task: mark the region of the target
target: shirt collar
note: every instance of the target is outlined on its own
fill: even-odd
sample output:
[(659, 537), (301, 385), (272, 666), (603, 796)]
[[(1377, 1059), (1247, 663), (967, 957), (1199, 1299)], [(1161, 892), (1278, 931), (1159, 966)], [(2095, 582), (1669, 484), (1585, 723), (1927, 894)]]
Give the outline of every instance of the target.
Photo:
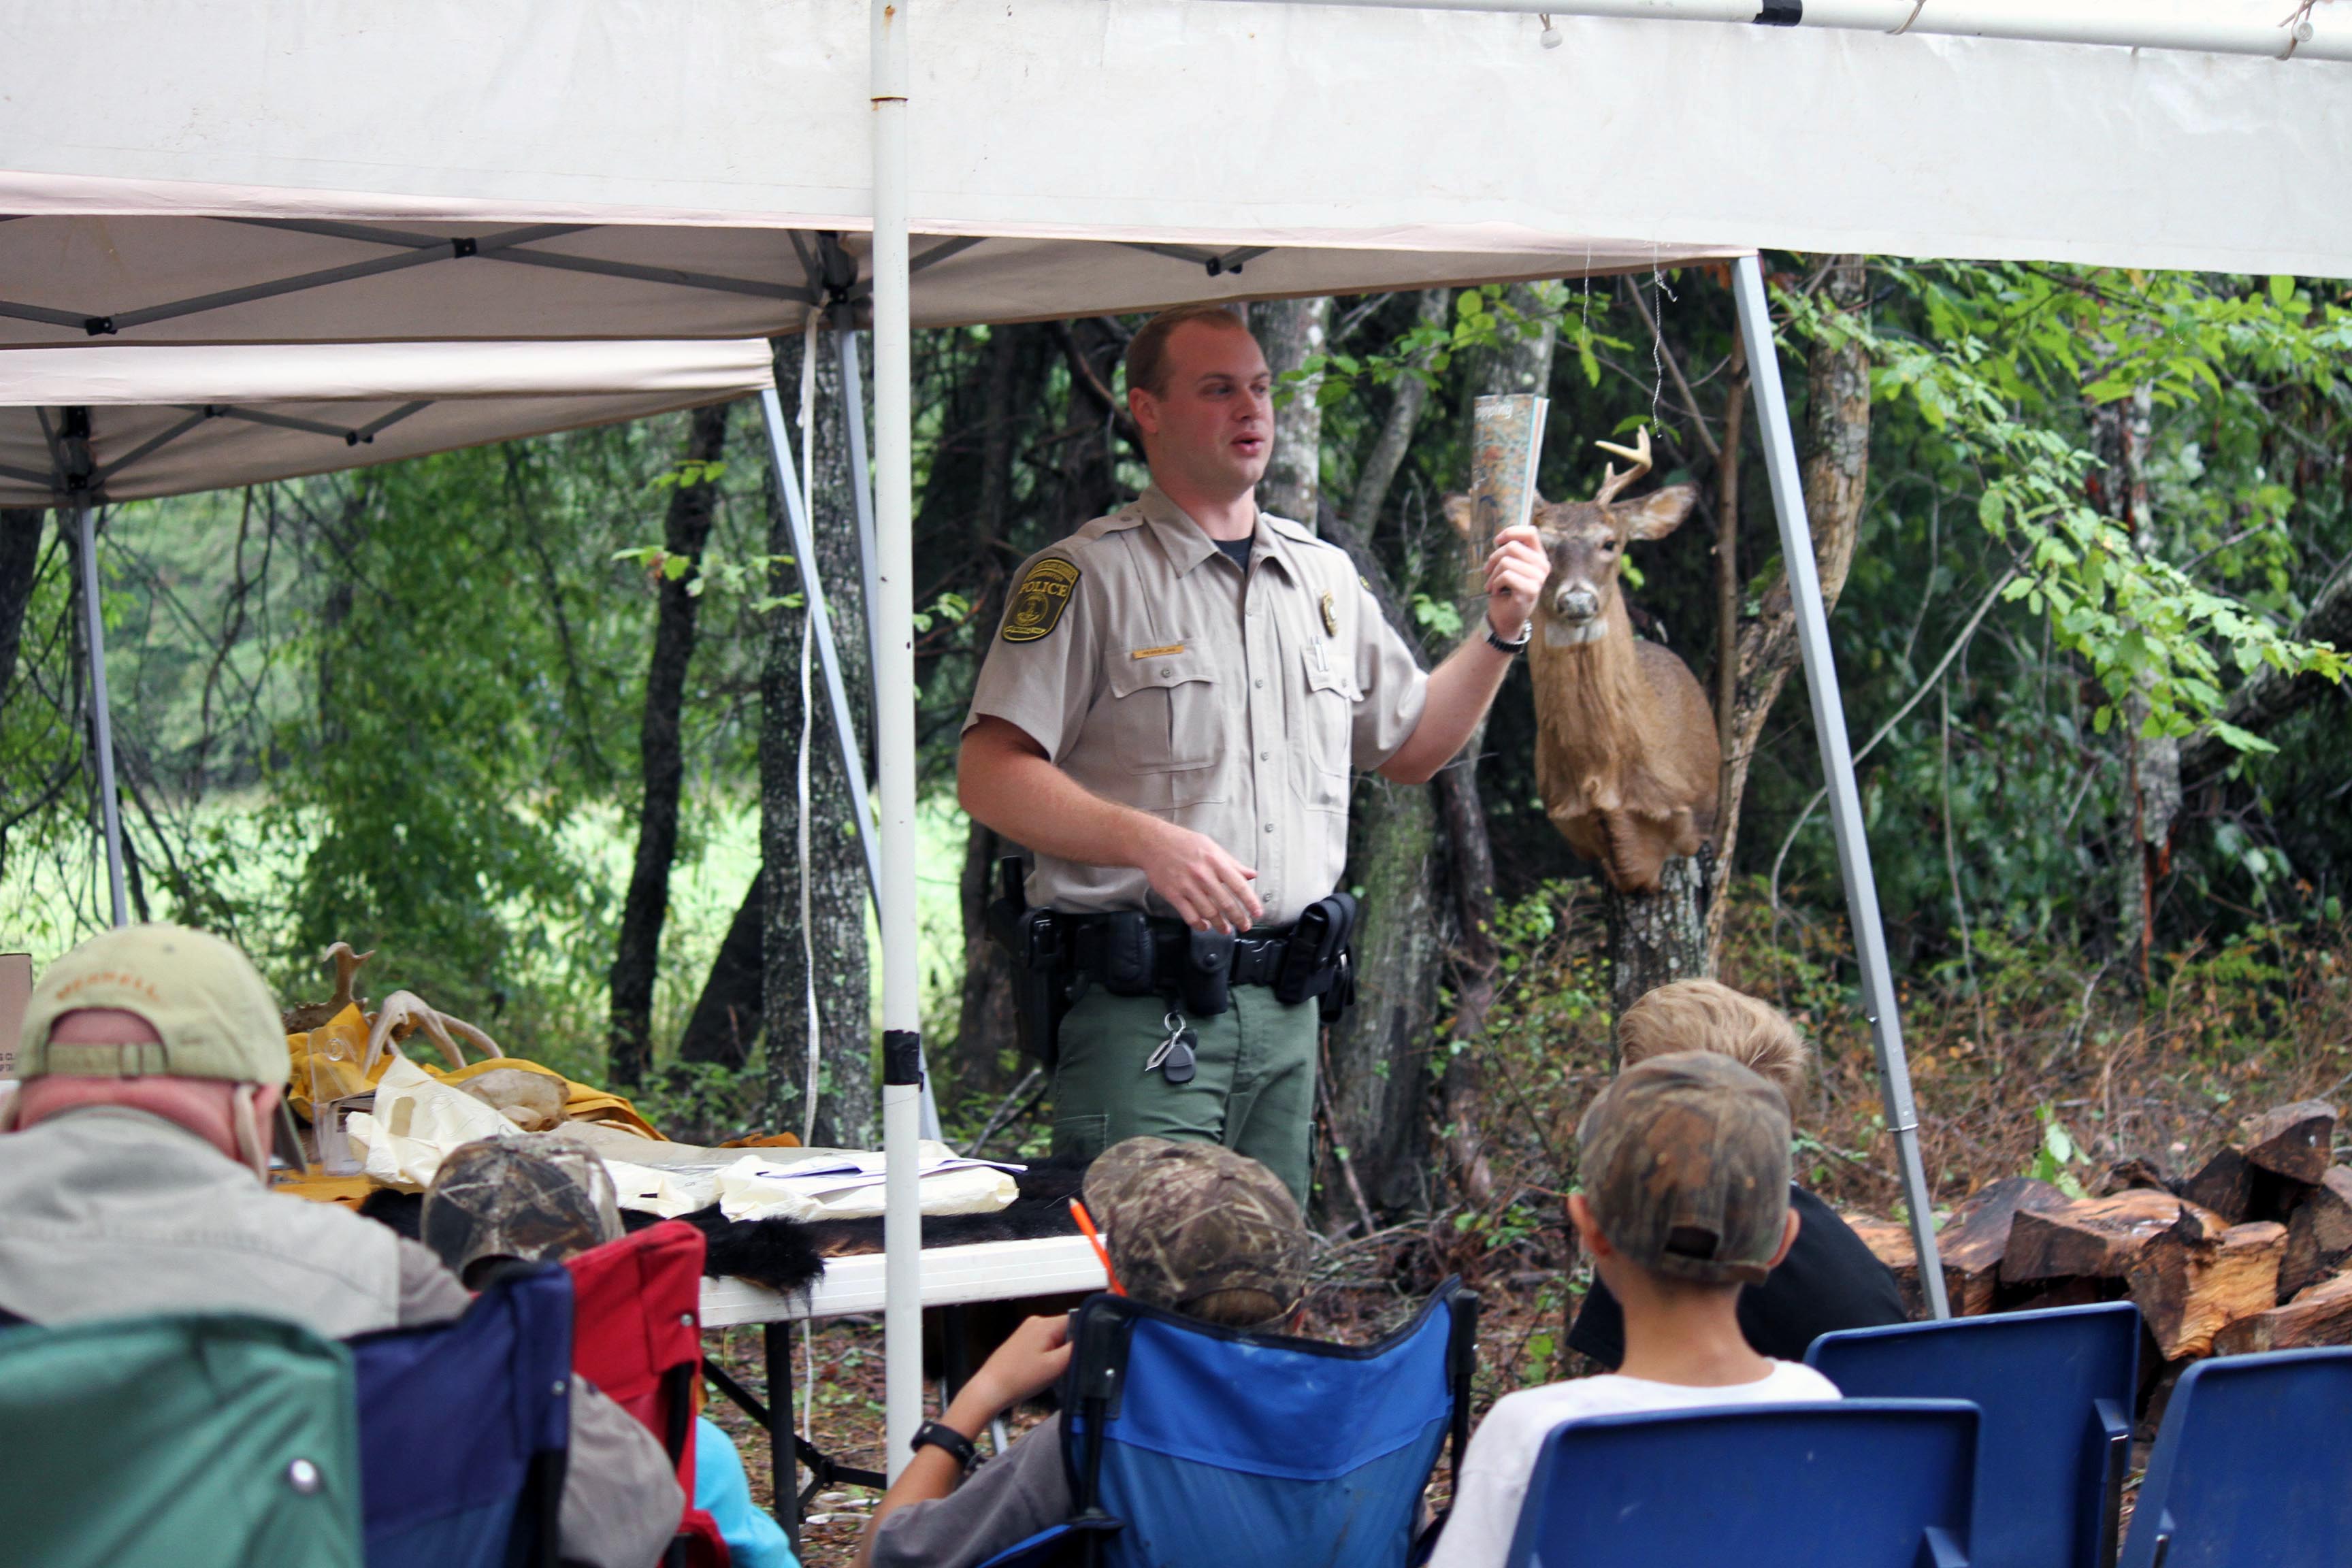
[[(1155, 486), (1148, 487), (1135, 505), (1170, 561), (1177, 576), (1185, 575), (1204, 561), (1220, 552), (1219, 547), (1188, 514)], [(1252, 562), (1264, 561), (1276, 565), (1294, 581), (1298, 575), (1280, 532), (1269, 525), (1269, 516), (1262, 508), (1257, 512), (1253, 536)]]

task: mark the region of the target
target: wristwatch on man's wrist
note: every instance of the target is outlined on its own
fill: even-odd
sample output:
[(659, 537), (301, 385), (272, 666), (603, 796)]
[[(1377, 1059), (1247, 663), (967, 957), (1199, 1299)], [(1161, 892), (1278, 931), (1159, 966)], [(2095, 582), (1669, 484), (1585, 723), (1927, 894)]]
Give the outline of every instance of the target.
[(1525, 649), (1531, 638), (1533, 627), (1533, 616), (1525, 622), (1517, 640), (1507, 640), (1498, 636), (1490, 616), (1485, 621), (1485, 638), (1488, 646), (1507, 656), (1514, 656)]
[(918, 1451), (927, 1446), (938, 1447), (956, 1459), (961, 1470), (968, 1474), (978, 1462), (978, 1451), (973, 1442), (961, 1433), (939, 1421), (926, 1421), (913, 1436), (909, 1447)]

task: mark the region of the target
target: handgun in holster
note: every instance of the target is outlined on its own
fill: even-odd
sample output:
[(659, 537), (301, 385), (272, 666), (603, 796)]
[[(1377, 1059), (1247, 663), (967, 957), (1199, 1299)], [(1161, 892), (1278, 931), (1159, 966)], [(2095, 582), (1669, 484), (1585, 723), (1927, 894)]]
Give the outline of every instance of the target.
[(1274, 988), (1277, 1000), (1291, 1005), (1313, 996), (1318, 999), (1320, 1017), (1327, 1022), (1334, 1020), (1355, 1001), (1355, 984), (1350, 940), (1358, 914), (1358, 902), (1352, 895), (1340, 889), (1308, 906), (1293, 927)]
[(1065, 933), (1051, 909), (1031, 909), (1025, 896), (1025, 864), (1018, 856), (999, 860), (1000, 895), (988, 905), (986, 925), (990, 937), (1009, 955), (1013, 998), (1023, 1049), (1050, 1071), (1057, 1060), (1058, 1028), (1070, 1005)]

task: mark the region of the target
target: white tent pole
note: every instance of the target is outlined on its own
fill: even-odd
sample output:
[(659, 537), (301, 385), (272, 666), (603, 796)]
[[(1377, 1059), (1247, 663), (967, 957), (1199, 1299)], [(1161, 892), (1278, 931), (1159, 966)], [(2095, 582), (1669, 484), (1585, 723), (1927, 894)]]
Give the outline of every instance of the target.
[(864, 768), (850, 719), (850, 710), (815, 556), (811, 523), (804, 509), (779, 395), (772, 386), (761, 389), (761, 398), (772, 458), (782, 495), (803, 593), (814, 634), (842, 760), (867, 864), (869, 885), (879, 909), (882, 868), (872, 822)]
[[(870, 670), (877, 675), (881, 666), (881, 644), (871, 479), (868, 462), (862, 384), (854, 329), (843, 328), (835, 332), (843, 378), (845, 410), (848, 432), (852, 489), (858, 529), (858, 546), (864, 583)], [(921, 1136), (929, 1141), (945, 1140), (925, 1057), (922, 1060)]]
[(1609, 19), (1691, 21), (1984, 38), (2343, 61), (2352, 60), (2352, 21), (2285, 0), (2271, 6), (2154, 4), (2147, 0), (1286, 0), (1292, 4), (1507, 13)]
[(909, 1444), (923, 1414), (919, 1170), (921, 1083), (916, 890), (914, 659), (912, 643), (911, 353), (908, 191), (908, 57), (906, 0), (869, 0), (873, 156), (873, 324), (875, 362), (877, 596), (869, 610), (881, 636), (875, 683), (883, 870), (879, 908), (884, 981), (883, 1118), (887, 1163), (885, 1237), (886, 1470), (894, 1481), (911, 1458)]
[(1925, 1300), (1937, 1320), (1950, 1315), (1939, 1262), (1895, 994), (1888, 963), (1872, 868), (1800, 474), (1759, 258), (1751, 254), (1734, 263), (1735, 293), (1759, 416), (1759, 424), (1790, 591), (1867, 1016), (1872, 1031), (1888, 1125), (1894, 1132)]
[(872, 483), (866, 436), (862, 378), (854, 328), (845, 325), (836, 331), (848, 431), (852, 489), (859, 533), (859, 550), (867, 611), (866, 621), (869, 647), (870, 668), (878, 670), (880, 664), (880, 623), (874, 610), (878, 602)]
[(79, 542), (80, 595), (82, 601), (99, 789), (110, 898), (111, 924), (120, 928), (129, 923), (106, 667), (106, 656), (96, 558), (94, 509), (85, 504), (75, 508)]

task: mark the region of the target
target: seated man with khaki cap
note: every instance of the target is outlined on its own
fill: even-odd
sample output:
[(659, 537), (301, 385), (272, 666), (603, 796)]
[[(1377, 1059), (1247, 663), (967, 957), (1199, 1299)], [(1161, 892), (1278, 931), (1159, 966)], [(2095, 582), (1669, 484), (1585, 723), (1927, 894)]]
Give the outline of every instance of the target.
[[(1111, 1273), (1130, 1298), (1213, 1324), (1279, 1331), (1295, 1322), (1305, 1295), (1310, 1253), (1309, 1236), (1287, 1187), (1261, 1163), (1214, 1144), (1181, 1143), (1146, 1135), (1116, 1143), (1092, 1163), (1084, 1180), (1084, 1202), (1107, 1238)], [(918, 1454), (881, 1500), (859, 1550), (857, 1568), (968, 1568), (1068, 1517), (1074, 1505), (1061, 1455), (1058, 1415), (1048, 1419), (962, 1479), (978, 1435), (992, 1420), (1055, 1384), (1069, 1363), (1068, 1318), (1059, 1315), (1028, 1319), (958, 1394), (940, 1419), (918, 1431)]]
[[(227, 1309), (293, 1321), (332, 1338), (450, 1320), (467, 1310), (468, 1292), (430, 1251), (348, 1211), (268, 1191), (268, 1134), (289, 1067), (279, 1012), (266, 984), (241, 952), (215, 936), (177, 926), (153, 923), (106, 931), (65, 954), (40, 977), (26, 1010), (17, 1063), (23, 1081), (0, 1137), (0, 1319), (46, 1324), (152, 1313)], [(580, 1381), (572, 1402), (572, 1445), (559, 1522), (562, 1560), (606, 1568), (649, 1568), (681, 1517), (683, 1499), (659, 1442), (610, 1400)]]

